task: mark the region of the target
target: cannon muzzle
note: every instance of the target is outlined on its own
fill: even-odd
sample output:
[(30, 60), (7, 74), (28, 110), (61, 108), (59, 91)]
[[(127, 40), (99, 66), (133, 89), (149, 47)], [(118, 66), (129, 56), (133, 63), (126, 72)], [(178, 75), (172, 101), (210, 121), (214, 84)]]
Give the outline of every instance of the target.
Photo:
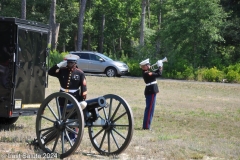
[(87, 106), (86, 108), (89, 109), (91, 109), (99, 107), (105, 107), (106, 105), (106, 101), (104, 97), (99, 97), (97, 98), (86, 100)]

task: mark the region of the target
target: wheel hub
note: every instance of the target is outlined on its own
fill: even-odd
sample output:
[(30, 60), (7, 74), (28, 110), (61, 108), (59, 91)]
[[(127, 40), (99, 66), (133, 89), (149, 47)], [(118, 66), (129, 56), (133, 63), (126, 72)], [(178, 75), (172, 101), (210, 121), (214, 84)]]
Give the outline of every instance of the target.
[(110, 130), (112, 127), (112, 125), (110, 124), (112, 124), (110, 120), (106, 120), (105, 125), (103, 128), (106, 130)]
[(65, 129), (65, 123), (64, 122), (59, 120), (60, 121), (55, 121), (54, 123), (54, 127), (58, 129), (58, 130), (62, 130)]

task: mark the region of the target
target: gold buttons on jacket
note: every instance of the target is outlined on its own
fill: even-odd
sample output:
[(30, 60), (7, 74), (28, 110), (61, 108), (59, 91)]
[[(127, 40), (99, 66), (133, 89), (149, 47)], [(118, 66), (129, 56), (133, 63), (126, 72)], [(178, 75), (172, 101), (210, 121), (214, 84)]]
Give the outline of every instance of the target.
[(70, 82), (71, 76), (72, 71), (70, 70), (68, 79), (67, 84), (67, 88), (66, 86), (67, 89), (65, 90), (68, 90)]

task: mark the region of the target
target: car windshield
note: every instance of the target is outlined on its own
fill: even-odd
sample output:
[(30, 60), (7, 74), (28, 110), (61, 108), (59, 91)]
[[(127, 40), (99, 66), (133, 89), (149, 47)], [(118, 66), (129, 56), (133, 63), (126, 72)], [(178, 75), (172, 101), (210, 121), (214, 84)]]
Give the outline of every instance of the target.
[(102, 54), (99, 55), (106, 60), (112, 60), (112, 59)]

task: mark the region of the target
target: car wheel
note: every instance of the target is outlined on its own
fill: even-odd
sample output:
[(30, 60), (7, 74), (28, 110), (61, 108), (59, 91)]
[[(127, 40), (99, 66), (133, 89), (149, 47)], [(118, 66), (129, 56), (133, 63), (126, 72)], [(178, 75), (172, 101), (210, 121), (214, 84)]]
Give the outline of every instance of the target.
[(116, 75), (116, 69), (112, 67), (108, 67), (110, 68), (107, 68), (106, 72), (106, 76), (109, 77), (115, 77)]

